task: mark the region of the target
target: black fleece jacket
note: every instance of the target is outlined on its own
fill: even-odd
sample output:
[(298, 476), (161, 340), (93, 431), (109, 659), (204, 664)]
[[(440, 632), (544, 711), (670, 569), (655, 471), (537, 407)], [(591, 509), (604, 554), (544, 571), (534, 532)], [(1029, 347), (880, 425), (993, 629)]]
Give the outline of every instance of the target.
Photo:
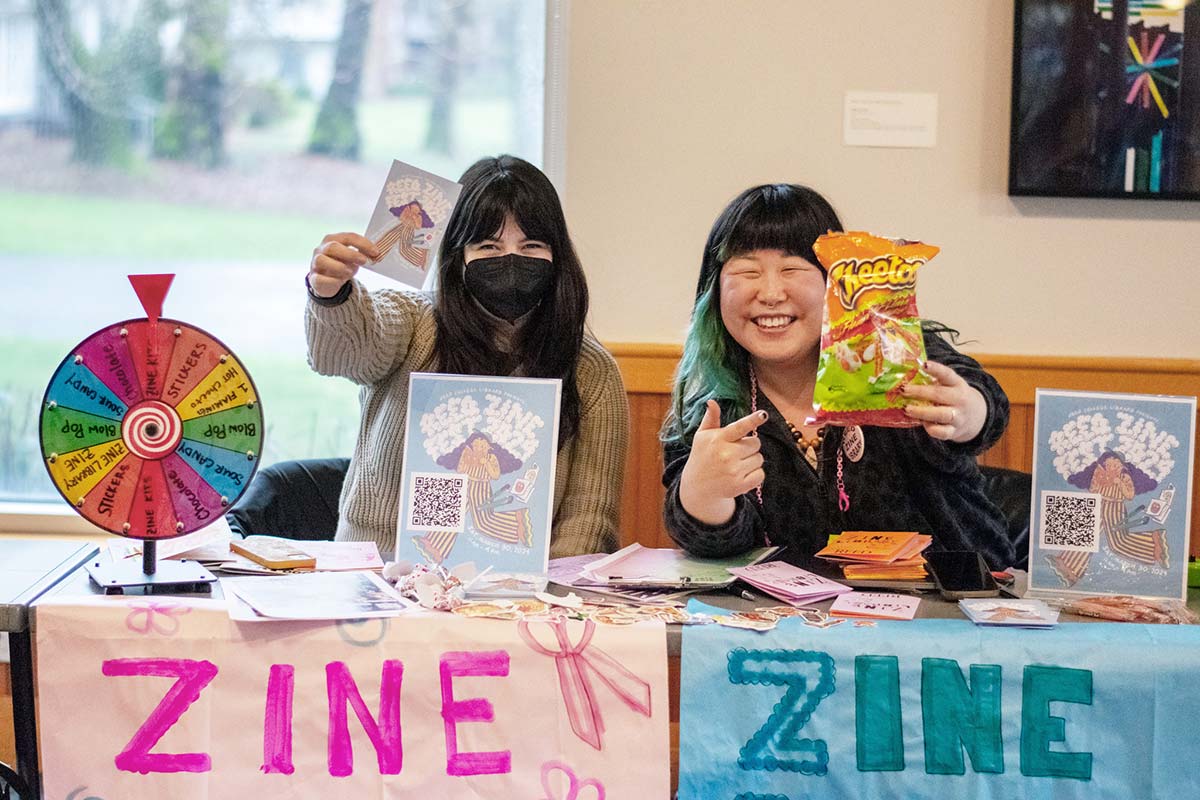
[[(987, 404), (987, 417), (979, 436), (967, 443), (952, 443), (933, 439), (921, 428), (863, 427), (865, 449), (859, 462), (843, 457), (844, 484), (851, 503), (847, 512), (839, 511), (836, 483), (836, 459), (844, 429), (831, 426), (821, 444), (816, 471), (810, 466), (792, 440), (784, 419), (765, 395), (759, 395), (759, 408), (767, 410), (769, 418), (759, 429), (765, 476), (760, 506), (754, 490), (736, 498), (735, 514), (727, 524), (712, 526), (698, 521), (685, 511), (679, 501), (680, 480), (691, 446), (677, 439), (664, 444), (665, 523), (668, 531), (681, 548), (699, 557), (720, 557), (739, 553), (764, 544), (787, 545), (793, 555), (807, 558), (824, 546), (829, 535), (847, 530), (912, 530), (933, 536), (932, 550), (978, 550), (994, 570), (1012, 566), (1017, 560), (1014, 545), (1009, 539), (1002, 513), (988, 497), (975, 458), (998, 440), (1008, 423), (1009, 403), (1000, 385), (973, 359), (957, 351), (937, 334), (924, 333), (928, 359), (949, 366), (982, 394)], [(722, 425), (734, 421), (731, 404), (722, 405)]]

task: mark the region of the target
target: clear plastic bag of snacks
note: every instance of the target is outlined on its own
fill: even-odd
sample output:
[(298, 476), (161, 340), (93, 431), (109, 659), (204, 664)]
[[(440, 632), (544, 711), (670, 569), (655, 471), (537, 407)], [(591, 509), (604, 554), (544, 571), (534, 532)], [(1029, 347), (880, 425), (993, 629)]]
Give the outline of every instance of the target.
[(1094, 596), (1066, 599), (1054, 603), (1062, 612), (1117, 621), (1158, 624), (1196, 624), (1200, 618), (1181, 601), (1176, 599), (1154, 599), (1123, 595), (1110, 596)]

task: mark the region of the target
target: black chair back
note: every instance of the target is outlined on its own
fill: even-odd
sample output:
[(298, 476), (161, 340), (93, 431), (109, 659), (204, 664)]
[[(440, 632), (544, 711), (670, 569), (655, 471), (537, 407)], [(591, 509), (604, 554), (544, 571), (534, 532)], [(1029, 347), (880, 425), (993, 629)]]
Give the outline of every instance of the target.
[(1011, 566), (1023, 569), (1027, 568), (1030, 527), (1030, 515), (1032, 492), (1032, 474), (1021, 471), (999, 467), (981, 465), (980, 470), (984, 479), (985, 491), (1002, 512), (1007, 523), (1008, 534), (1016, 550), (1018, 562)]
[(225, 516), (236, 537), (263, 534), (301, 540), (331, 540), (335, 536), (338, 518), (338, 502), (349, 462), (348, 458), (287, 460), (261, 468), (256, 474), (246, 492)]
[(0, 800), (31, 800), (32, 794), (21, 777), (13, 770), (4, 763), (0, 761)]

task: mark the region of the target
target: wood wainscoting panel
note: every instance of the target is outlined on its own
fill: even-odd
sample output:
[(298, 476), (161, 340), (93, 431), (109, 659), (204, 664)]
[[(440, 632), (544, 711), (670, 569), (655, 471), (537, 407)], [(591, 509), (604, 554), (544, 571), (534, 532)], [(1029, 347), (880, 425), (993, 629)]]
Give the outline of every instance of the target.
[(16, 764), (15, 749), (15, 737), (12, 702), (11, 672), (9, 663), (0, 662), (0, 761), (5, 763), (15, 768)]
[(664, 491), (661, 481), (663, 462), (659, 431), (669, 407), (670, 395), (665, 393), (630, 392), (628, 396), (630, 408), (630, 443), (622, 502), (621, 546), (625, 546), (636, 541), (647, 547), (668, 547), (673, 546), (662, 522)]
[[(1200, 396), (1200, 360), (1171, 359), (1097, 358), (972, 354), (1000, 383), (1010, 398), (1010, 421), (1006, 433), (979, 461), (984, 464), (1028, 471), (1032, 468), (1035, 392), (1037, 388), (1193, 396)], [(678, 345), (617, 343), (608, 346), (618, 361), (629, 397), (631, 420), (631, 439), (622, 508), (621, 545), (636, 541), (648, 547), (666, 547), (672, 543), (662, 523), (662, 449), (657, 435), (669, 407), (671, 383), (681, 350)], [(1200, 556), (1200, 480), (1193, 479), (1191, 502), (1191, 555)], [(1200, 463), (1200, 439), (1195, 459)]]

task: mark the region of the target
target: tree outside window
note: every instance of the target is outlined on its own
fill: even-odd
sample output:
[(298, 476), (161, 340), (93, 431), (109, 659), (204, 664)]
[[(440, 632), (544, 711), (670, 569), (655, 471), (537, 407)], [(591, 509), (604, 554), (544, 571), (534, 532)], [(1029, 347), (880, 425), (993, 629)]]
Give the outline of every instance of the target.
[[(0, 323), (0, 501), (58, 498), (41, 462), (37, 428), (43, 392), (56, 367), (77, 343), (101, 327), (144, 314), (124, 275), (141, 272), (176, 273), (163, 314), (196, 325), (227, 343), (258, 384), (266, 421), (264, 461), (350, 454), (358, 420), (357, 389), (346, 381), (315, 376), (304, 363), (304, 273), (313, 248), (330, 230), (363, 230), (393, 158), (454, 179), (479, 156), (508, 152), (542, 163), (545, 3), (532, 0), (0, 0), (0, 267), (13, 279)], [(391, 285), (385, 278), (366, 274), (369, 288)]]

